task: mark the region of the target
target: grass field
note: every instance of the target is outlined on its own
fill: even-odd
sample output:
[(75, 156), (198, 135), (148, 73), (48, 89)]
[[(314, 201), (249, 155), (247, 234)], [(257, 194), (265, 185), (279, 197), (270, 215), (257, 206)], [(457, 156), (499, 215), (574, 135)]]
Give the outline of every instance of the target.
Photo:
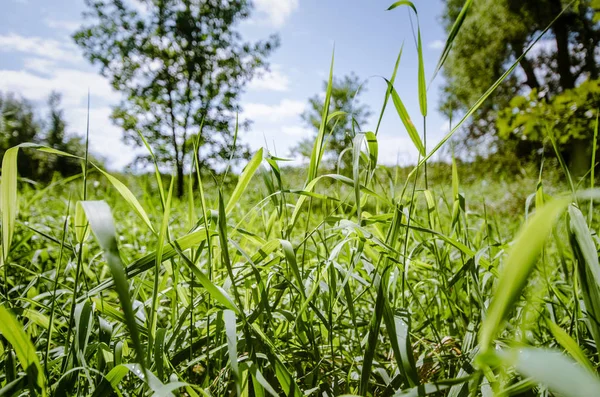
[(302, 189), (303, 177), (297, 170), (279, 169), (275, 160), (259, 151), (232, 187), (198, 183), (190, 177), (188, 198), (173, 200), (168, 178), (120, 177), (129, 187), (111, 175), (95, 171), (41, 188), (25, 183), (10, 185), (10, 154), (3, 162), (2, 209), (3, 251), (1, 318), (3, 395), (35, 394), (70, 395), (233, 395), (403, 395), (547, 395), (547, 388), (562, 395), (583, 396), (596, 388), (597, 344), (600, 328), (594, 319), (599, 306), (597, 235), (588, 229), (595, 224), (594, 210), (583, 197), (591, 191), (552, 198), (547, 192), (570, 191), (564, 176), (553, 167), (539, 173), (533, 166), (517, 174), (486, 171), (473, 178), (472, 165), (429, 165), (427, 190), (424, 178), (407, 179), (410, 170), (361, 165), (359, 192), (350, 179), (331, 174)]
[[(322, 163), (326, 125), (337, 117), (326, 106), (309, 165), (302, 169), (281, 168), (286, 163), (261, 149), (227, 185), (195, 174), (186, 176), (187, 195), (181, 200), (173, 198), (173, 180), (157, 172), (142, 176), (112, 175), (82, 158), (82, 174), (43, 186), (18, 178), (17, 159), (19, 150), (37, 150), (53, 156), (68, 154), (30, 144), (11, 149), (3, 156), (0, 201), (2, 235), (0, 263), (0, 395), (156, 396), (300, 396), (304, 395), (413, 396), (598, 396), (600, 389), (598, 372), (600, 337), (600, 265), (598, 259), (598, 213), (592, 203), (600, 197), (593, 170), (581, 179), (571, 178), (560, 157), (510, 172), (491, 162), (438, 164), (427, 162), (519, 63), (519, 58), (439, 144), (427, 148), (425, 132), (419, 135), (394, 87), (394, 70), (385, 97), (391, 111), (396, 111), (421, 157), (418, 165), (408, 170), (377, 165), (377, 132), (357, 133), (350, 154), (354, 164), (346, 177), (326, 170)], [(426, 89), (419, 38), (419, 102), (423, 119), (427, 114)]]

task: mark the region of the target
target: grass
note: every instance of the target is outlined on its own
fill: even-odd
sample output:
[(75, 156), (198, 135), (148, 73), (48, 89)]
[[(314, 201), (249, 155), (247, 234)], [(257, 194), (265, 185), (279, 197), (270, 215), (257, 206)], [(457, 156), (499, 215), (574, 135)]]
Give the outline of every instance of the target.
[[(187, 175), (188, 192), (184, 201), (172, 197), (173, 180), (156, 175), (136, 177), (110, 174), (83, 160), (84, 174), (40, 188), (19, 180), (15, 162), (19, 150), (41, 150), (53, 155), (68, 155), (32, 145), (12, 149), (3, 157), (1, 182), (2, 242), (0, 325), (0, 395), (180, 396), (233, 395), (490, 396), (529, 395), (595, 396), (600, 389), (598, 345), (600, 338), (600, 266), (598, 262), (597, 212), (592, 204), (600, 195), (589, 178), (583, 182), (588, 191), (566, 183), (562, 160), (540, 170), (527, 166), (518, 174), (495, 170), (454, 161), (452, 165), (426, 163), (441, 145), (427, 151), (426, 134), (419, 135), (393, 85), (393, 76), (386, 96), (408, 130), (424, 161), (410, 170), (377, 165), (377, 134), (358, 134), (354, 141), (352, 178), (325, 171), (322, 162), (326, 125), (340, 115), (326, 111), (308, 169), (290, 169), (266, 152), (258, 151), (231, 187)], [(425, 78), (420, 67), (418, 72), (422, 118), (427, 118)], [(488, 97), (501, 80), (476, 103), (470, 114)], [(452, 32), (447, 48), (460, 26), (460, 17)], [(390, 7), (412, 6), (403, 0)], [(443, 141), (450, 139), (460, 122)]]

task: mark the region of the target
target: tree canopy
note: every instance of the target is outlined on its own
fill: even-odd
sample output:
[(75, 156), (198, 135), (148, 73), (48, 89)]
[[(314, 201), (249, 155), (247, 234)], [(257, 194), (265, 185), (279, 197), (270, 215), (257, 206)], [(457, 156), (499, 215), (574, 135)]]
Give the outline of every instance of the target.
[[(22, 143), (36, 143), (79, 156), (83, 156), (85, 152), (85, 146), (82, 137), (67, 132), (68, 127), (61, 104), (61, 95), (53, 91), (48, 98), (49, 115), (45, 116), (28, 100), (12, 93), (0, 94), (0, 159), (7, 150)], [(81, 172), (81, 166), (77, 160), (61, 156), (41, 155), (37, 152), (25, 151), (18, 156), (18, 164), (19, 172), (22, 177), (45, 181), (50, 180), (55, 172), (65, 176), (73, 175)]]
[[(531, 108), (567, 102), (575, 99), (574, 92), (582, 84), (588, 82), (587, 89), (592, 88), (600, 75), (596, 54), (600, 40), (600, 27), (597, 21), (595, 9), (597, 1), (581, 0), (561, 14), (562, 10), (569, 5), (569, 1), (553, 0), (482, 0), (474, 2), (455, 40), (444, 69), (446, 80), (441, 108), (447, 114), (464, 112), (477, 100), (528, 47), (546, 27), (551, 26), (548, 32), (519, 63), (517, 72), (510, 76), (476, 114), (466, 131), (469, 138), (495, 137), (514, 138), (530, 148), (539, 147), (546, 135), (540, 133), (530, 134), (532, 129), (517, 128), (517, 124), (507, 119), (530, 111), (538, 114), (544, 110)], [(463, 6), (463, 0), (447, 0), (443, 17), (448, 31)], [(561, 140), (564, 149), (577, 142), (582, 132), (573, 133), (563, 130), (556, 133), (564, 134)], [(589, 117), (589, 112), (579, 112), (587, 121), (585, 126), (587, 137), (594, 133), (591, 122), (596, 117)], [(547, 122), (546, 118), (537, 120), (536, 123)], [(540, 131), (546, 128), (539, 125), (535, 130)]]
[[(182, 196), (184, 170), (195, 139), (199, 144), (198, 159), (202, 167), (213, 167), (224, 159), (245, 154), (246, 150), (243, 145), (234, 145), (236, 114), (241, 110), (238, 99), (246, 83), (255, 75), (267, 67), (266, 58), (278, 45), (278, 39), (275, 35), (265, 40), (252, 43), (244, 41), (237, 29), (238, 23), (250, 15), (252, 4), (245, 0), (147, 0), (142, 2), (146, 12), (140, 13), (120, 0), (86, 0), (87, 7), (86, 18), (91, 23), (74, 34), (75, 41), (83, 50), (85, 55), (92, 63), (100, 65), (102, 73), (123, 96), (121, 103), (113, 109), (112, 120), (124, 129), (124, 142), (143, 146), (142, 136), (152, 145), (157, 161), (163, 165), (173, 165), (178, 176), (177, 195)], [(149, 156), (142, 156), (138, 160), (149, 160)], [(248, 123), (240, 123), (240, 128), (245, 128)]]
[[(359, 78), (354, 73), (338, 78), (334, 78), (332, 82), (329, 115), (339, 110), (346, 114), (337, 118), (328, 124), (325, 134), (327, 140), (325, 154), (330, 162), (335, 163), (344, 150), (352, 147), (352, 140), (355, 134), (367, 120), (372, 113), (367, 105), (360, 103), (359, 96), (365, 89), (360, 87), (361, 83)], [(319, 130), (324, 104), (323, 98), (318, 94), (308, 99), (308, 106), (301, 116), (306, 125), (314, 130), (315, 138)], [(305, 138), (300, 141), (297, 146), (292, 149), (292, 154), (297, 154), (308, 159), (311, 155), (314, 139)], [(342, 167), (348, 169), (352, 160), (352, 153), (348, 152), (343, 155), (341, 162)], [(326, 91), (328, 82), (324, 81), (323, 86)]]

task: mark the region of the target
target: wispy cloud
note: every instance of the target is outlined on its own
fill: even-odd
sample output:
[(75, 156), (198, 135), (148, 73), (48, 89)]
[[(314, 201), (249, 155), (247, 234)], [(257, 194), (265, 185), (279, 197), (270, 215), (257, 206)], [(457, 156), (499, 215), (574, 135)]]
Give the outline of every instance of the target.
[(43, 21), (49, 28), (56, 29), (64, 30), (70, 32), (72, 32), (80, 28), (82, 24), (81, 21), (68, 20), (64, 20), (51, 18), (47, 18)]
[(446, 43), (442, 40), (435, 40), (433, 41), (428, 43), (427, 47), (430, 49), (440, 50), (444, 48), (445, 44)]
[(119, 94), (113, 91), (107, 80), (95, 73), (66, 68), (52, 68), (43, 76), (29, 71), (44, 67), (44, 62), (30, 61), (29, 70), (4, 70), (0, 70), (0, 90), (16, 92), (33, 101), (43, 101), (54, 90), (63, 94), (64, 105), (68, 107), (77, 107), (85, 105), (88, 89), (94, 98), (105, 103), (112, 103), (118, 100)]
[(268, 122), (272, 123), (277, 122), (294, 117), (298, 117), (304, 110), (306, 105), (303, 101), (284, 99), (279, 102), (279, 104), (271, 105), (260, 103), (249, 103), (244, 106), (243, 115), (253, 120), (261, 122)]
[(305, 138), (309, 137), (313, 135), (315, 130), (313, 129), (308, 128), (300, 126), (288, 126), (286, 125), (281, 128), (282, 133), (288, 136), (298, 138)]
[(295, 10), (299, 7), (299, 0), (255, 0), (255, 8), (258, 17), (263, 19), (271, 25), (275, 27), (281, 27)]
[(77, 63), (82, 62), (83, 58), (75, 45), (68, 41), (62, 41), (33, 36), (24, 36), (12, 33), (0, 35), (0, 52), (18, 52), (26, 54), (64, 62)]
[(270, 71), (252, 80), (249, 85), (249, 89), (257, 91), (270, 91), (283, 92), (288, 90), (290, 81), (288, 77), (282, 70), (281, 65), (273, 64)]

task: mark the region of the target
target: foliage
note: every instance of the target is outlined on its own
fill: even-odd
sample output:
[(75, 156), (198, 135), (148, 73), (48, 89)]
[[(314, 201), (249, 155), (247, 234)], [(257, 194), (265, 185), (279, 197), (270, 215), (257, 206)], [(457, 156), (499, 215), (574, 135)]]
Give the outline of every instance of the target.
[[(517, 72), (505, 80), (489, 101), (476, 112), (466, 131), (471, 139), (464, 142), (476, 142), (476, 138), (495, 136), (499, 129), (506, 127), (506, 123), (501, 127), (496, 125), (497, 117), (500, 112), (507, 112), (514, 108), (510, 101), (517, 96), (526, 96), (533, 90), (550, 102), (558, 95), (575, 88), (583, 81), (595, 80), (600, 76), (595, 54), (600, 42), (600, 27), (594, 19), (593, 5), (589, 0), (579, 1), (560, 15), (560, 12), (572, 2), (557, 0), (531, 1), (503, 0), (497, 1), (486, 0), (474, 2), (453, 45), (444, 70), (446, 81), (443, 91), (444, 101), (440, 108), (447, 114), (460, 114), (470, 107), (484, 90), (503, 73), (504, 69), (525, 51), (532, 42), (547, 26), (552, 25), (545, 38), (520, 60)], [(448, 31), (463, 5), (463, 0), (448, 0), (444, 15)], [(564, 141), (576, 134), (563, 129), (560, 133), (565, 135)], [(510, 136), (504, 130), (501, 136)], [(574, 123), (584, 124), (585, 120)], [(592, 102), (584, 107), (592, 107)]]
[(589, 142), (593, 136), (597, 110), (600, 106), (600, 80), (588, 80), (575, 88), (567, 90), (549, 99), (537, 90), (532, 90), (528, 95), (516, 96), (510, 100), (509, 106), (499, 112), (497, 123), (499, 136), (504, 139), (515, 137), (516, 139), (540, 142), (547, 140), (547, 130), (553, 131), (559, 144), (565, 145), (575, 140), (584, 140)]
[[(4, 155), (7, 150), (22, 143), (34, 143), (47, 145), (55, 149), (79, 156), (83, 156), (85, 152), (85, 146), (81, 136), (67, 133), (67, 124), (65, 119), (64, 112), (61, 108), (61, 95), (53, 91), (48, 99), (49, 114), (46, 121), (29, 101), (10, 93), (0, 96), (0, 155)], [(20, 173), (23, 177), (46, 181), (50, 180), (55, 172), (65, 176), (71, 176), (81, 172), (81, 167), (78, 161), (68, 158), (57, 156), (49, 157), (40, 155), (34, 152), (29, 152), (21, 155), (18, 160)], [(101, 162), (96, 159), (97, 164)]]
[[(354, 73), (340, 78), (334, 78), (331, 89), (330, 114), (340, 111), (345, 113), (330, 121), (325, 132), (327, 139), (325, 152), (331, 163), (336, 164), (340, 156), (344, 150), (352, 147), (352, 141), (356, 133), (361, 131), (361, 126), (366, 123), (371, 113), (367, 104), (360, 103), (360, 94), (364, 92), (365, 88), (361, 86), (361, 81)], [(316, 95), (309, 99), (308, 107), (301, 116), (306, 125), (314, 130), (314, 136), (318, 133), (323, 112), (324, 101), (321, 96)], [(292, 155), (299, 155), (305, 158), (310, 158), (315, 138), (303, 138), (292, 151)], [(341, 159), (342, 168), (347, 171), (351, 169), (352, 157), (351, 151), (347, 150)], [(324, 81), (324, 88), (327, 88), (328, 82)]]
[[(237, 29), (239, 22), (249, 17), (251, 6), (246, 0), (154, 0), (141, 2), (147, 12), (141, 13), (119, 0), (87, 1), (88, 9), (86, 15), (91, 24), (80, 29), (74, 36), (75, 41), (83, 50), (90, 62), (100, 65), (101, 72), (125, 98), (113, 109), (112, 120), (125, 131), (124, 138), (126, 143), (143, 146), (142, 136), (152, 145), (155, 157), (159, 164), (173, 166), (178, 178), (177, 196), (183, 195), (183, 174), (195, 139), (199, 142), (198, 160), (202, 168), (218, 165), (220, 161), (234, 156), (243, 156), (247, 151), (239, 143), (234, 146), (236, 131), (236, 114), (241, 110), (238, 99), (246, 83), (258, 72), (266, 67), (266, 57), (279, 45), (276, 37), (254, 43), (244, 42)], [(151, 160), (149, 155), (139, 159)], [(248, 123), (241, 123), (240, 128), (246, 127)]]
[[(18, 154), (33, 147), (10, 148), (2, 159), (0, 305), (1, 395), (240, 396), (292, 395), (431, 396), (593, 396), (599, 388), (600, 276), (597, 229), (600, 221), (593, 201), (600, 199), (592, 173), (587, 190), (562, 194), (552, 169), (535, 170), (533, 178), (493, 170), (484, 175), (482, 164), (430, 164), (427, 178), (420, 170), (466, 120), (462, 119), (411, 171), (377, 165), (378, 142), (375, 133), (359, 135), (353, 141), (352, 179), (342, 175), (322, 173), (320, 145), (328, 115), (326, 107), (306, 176), (280, 169), (280, 159), (260, 150), (251, 158), (231, 192), (197, 173), (188, 177), (189, 194), (185, 202), (173, 197), (173, 177), (167, 186), (157, 171), (155, 181), (144, 175), (125, 184), (105, 171), (73, 181), (62, 180), (42, 190), (18, 182)], [(397, 92), (389, 87), (385, 96), (391, 95), (399, 118), (411, 124)], [(502, 80), (495, 82), (466, 114), (474, 114)], [(493, 206), (497, 198), (519, 201), (515, 211)], [(331, 78), (324, 103), (331, 99)], [(294, 174), (303, 180), (286, 180)], [(414, 146), (423, 145), (415, 135)], [(413, 5), (403, 0), (394, 5)]]

